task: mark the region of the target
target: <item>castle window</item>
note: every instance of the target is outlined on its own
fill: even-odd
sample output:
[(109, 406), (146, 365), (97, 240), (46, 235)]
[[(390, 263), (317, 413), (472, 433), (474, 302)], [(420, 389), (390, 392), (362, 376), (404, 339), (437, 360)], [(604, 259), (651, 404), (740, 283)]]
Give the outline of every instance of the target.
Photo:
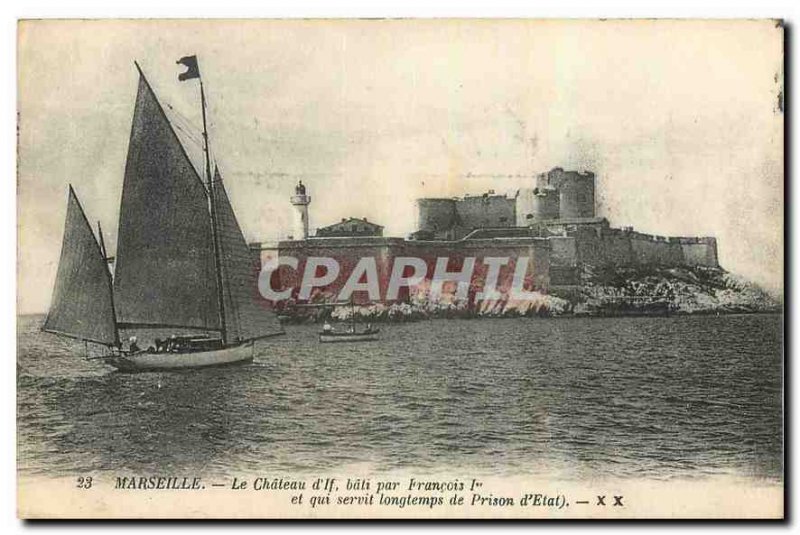
[(526, 220), (530, 220), (533, 219), (533, 215), (531, 214), (527, 214), (525, 217)]

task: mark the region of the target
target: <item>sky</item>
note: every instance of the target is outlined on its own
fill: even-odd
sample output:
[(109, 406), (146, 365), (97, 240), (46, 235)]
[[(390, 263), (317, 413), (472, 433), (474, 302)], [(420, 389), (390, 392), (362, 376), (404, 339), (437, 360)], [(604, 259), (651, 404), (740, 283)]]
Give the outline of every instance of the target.
[(139, 63), (196, 162), (202, 161), (197, 139), (202, 125), (197, 81), (178, 82), (176, 59), (196, 53), (207, 95), (211, 148), (248, 241), (277, 240), (291, 234), (292, 208), (288, 200), (298, 179), (309, 187), (311, 229), (351, 217), (364, 217), (385, 226), (385, 235), (404, 236), (415, 230), (415, 198), (427, 196), (457, 196), (493, 190), (511, 195), (520, 187), (532, 187), (534, 175), (556, 167), (597, 173), (597, 210), (613, 224), (659, 235), (717, 236), (721, 266), (783, 295), (783, 192), (782, 29), (770, 21), (611, 21), (462, 20), (230, 21), (27, 21), (19, 24), (18, 42), (18, 312), (45, 312), (49, 304), (61, 243), (68, 185), (73, 184), (90, 221), (101, 222), (108, 251), (114, 252), (120, 196), (138, 75), (133, 60)]

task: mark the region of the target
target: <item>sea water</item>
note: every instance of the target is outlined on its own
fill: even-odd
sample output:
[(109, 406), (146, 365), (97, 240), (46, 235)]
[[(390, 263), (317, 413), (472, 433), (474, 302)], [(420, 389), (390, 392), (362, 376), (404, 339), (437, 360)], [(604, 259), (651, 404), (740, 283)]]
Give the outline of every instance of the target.
[(778, 315), (728, 315), (657, 318), (511, 319), (438, 320), (382, 325), (380, 342), (346, 344), (319, 344), (317, 325), (286, 326), (286, 335), (257, 342), (254, 363), (234, 367), (188, 371), (129, 374), (117, 372), (98, 361), (85, 361), (83, 344), (40, 332), (42, 316), (20, 316), (18, 326), (18, 465), (22, 474), (66, 475), (105, 472), (219, 475), (234, 472), (272, 475), (329, 472), (358, 463), (378, 472), (405, 469), (422, 474), (438, 470), (569, 478), (603, 477), (668, 479), (728, 475), (783, 481), (782, 317)]

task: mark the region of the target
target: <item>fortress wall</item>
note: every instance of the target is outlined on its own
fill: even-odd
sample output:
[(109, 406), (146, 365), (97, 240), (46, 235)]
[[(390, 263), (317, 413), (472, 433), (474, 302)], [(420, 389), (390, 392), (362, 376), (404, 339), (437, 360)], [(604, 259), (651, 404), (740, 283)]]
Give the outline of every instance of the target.
[(471, 196), (460, 199), (455, 203), (456, 212), (461, 225), (467, 229), (486, 227), (510, 227), (516, 225), (516, 214), (515, 199), (500, 195), (484, 195), (482, 196)]
[(575, 237), (569, 236), (555, 236), (548, 238), (551, 247), (550, 254), (550, 259), (551, 265), (566, 266), (575, 267), (578, 263), (578, 251)]
[(441, 239), (459, 239), (463, 237), (475, 228), (490, 227), (512, 227), (516, 225), (516, 200), (502, 195), (484, 195), (482, 196), (469, 196), (462, 199), (430, 198), (417, 200), (418, 222), (417, 229), (432, 232)]
[(602, 237), (606, 263), (621, 265), (630, 265), (633, 261), (633, 251), (630, 237), (626, 233), (614, 230), (614, 231), (604, 233)]
[(550, 188), (537, 188), (535, 189), (520, 189), (517, 194), (515, 203), (516, 221), (517, 226), (527, 226), (539, 221), (553, 220), (559, 218), (560, 210), (560, 199), (558, 191)]
[[(279, 256), (297, 258), (299, 266), (296, 270), (287, 266), (282, 266), (273, 277), (273, 287), (277, 290), (284, 288), (292, 288), (292, 298), (297, 299), (309, 257), (322, 257), (333, 258), (338, 262), (340, 270), (337, 278), (327, 286), (313, 288), (310, 301), (322, 300), (329, 301), (335, 298), (344, 286), (349, 276), (362, 257), (371, 257), (375, 259), (378, 277), (381, 287), (385, 287), (391, 273), (394, 251), (403, 240), (399, 238), (387, 239), (332, 238), (315, 240), (281, 242), (279, 246)], [(367, 292), (357, 291), (352, 295), (356, 302), (366, 302), (369, 297)], [(322, 276), (325, 269), (317, 268), (317, 275)]]
[[(675, 266), (683, 264), (683, 256), (680, 248), (675, 248), (668, 238), (665, 237), (657, 242), (655, 263), (664, 266)], [(678, 253), (678, 257), (676, 258), (675, 253), (677, 249)]]
[(685, 265), (685, 260), (683, 250), (679, 242), (673, 238), (668, 239), (667, 261), (667, 265), (674, 266)]
[(634, 263), (642, 265), (679, 266), (685, 264), (684, 253), (680, 243), (674, 238), (669, 238), (661, 236), (656, 236), (634, 232), (630, 232)]
[(535, 197), (534, 190), (529, 188), (523, 188), (518, 191), (515, 200), (516, 226), (521, 227), (529, 225), (534, 221), (534, 199)]
[(445, 238), (440, 239), (455, 240), (459, 240), (470, 234), (474, 229), (472, 226), (467, 226), (460, 224), (456, 224), (453, 228), (451, 233)]
[[(281, 242), (275, 247), (264, 247), (260, 255), (262, 264), (278, 257), (295, 257), (299, 260), (298, 270), (284, 266), (271, 276), (274, 290), (291, 288), (293, 298), (297, 299), (308, 258), (313, 256), (333, 258), (339, 263), (340, 271), (336, 279), (323, 288), (314, 288), (311, 301), (334, 301), (362, 257), (375, 258), (381, 300), (386, 301), (389, 282), (396, 257), (422, 258), (426, 267), (425, 279), (418, 289), (401, 288), (397, 301), (404, 301), (417, 292), (428, 292), (439, 257), (448, 257), (448, 271), (459, 271), (468, 257), (476, 258), (468, 295), (470, 306), (474, 306), (476, 294), (483, 289), (490, 268), (483, 261), (489, 257), (509, 258), (509, 263), (500, 269), (498, 288), (507, 294), (512, 285), (517, 258), (529, 258), (524, 290), (547, 293), (552, 285), (558, 286), (579, 284), (578, 267), (581, 263), (600, 265), (650, 265), (673, 266), (684, 265), (718, 267), (715, 238), (665, 238), (629, 231), (588, 226), (570, 231), (570, 235), (545, 238), (523, 236), (480, 238), (457, 241), (407, 241), (400, 238), (326, 238)], [(446, 282), (443, 289), (444, 301), (452, 300), (457, 288), (457, 282)], [(367, 291), (357, 291), (353, 296), (357, 303), (369, 300)], [(407, 268), (403, 276), (410, 276), (414, 270)], [(324, 269), (319, 268), (317, 274), (322, 276)]]
[[(420, 286), (422, 291), (428, 291), (436, 268), (437, 258), (448, 257), (448, 271), (458, 271), (462, 269), (466, 258), (473, 257), (475, 261), (469, 293), (469, 303), (475, 303), (475, 294), (482, 290), (489, 267), (482, 261), (487, 257), (510, 257), (508, 265), (501, 268), (497, 288), (507, 291), (511, 288), (517, 258), (526, 257), (529, 263), (524, 288), (529, 291), (536, 290), (546, 294), (550, 286), (550, 245), (545, 238), (522, 238), (484, 239), (457, 241), (408, 241), (398, 238), (369, 238), (315, 239), (304, 241), (286, 241), (279, 244), (279, 256), (297, 258), (299, 262), (297, 270), (282, 265), (272, 276), (272, 286), (276, 291), (292, 287), (292, 297), (297, 300), (309, 256), (334, 258), (340, 266), (339, 275), (333, 282), (322, 288), (313, 288), (311, 301), (335, 301), (361, 257), (375, 257), (380, 290), (380, 301), (387, 301), (387, 291), (396, 257), (413, 257), (422, 259), (426, 265), (425, 279)], [(444, 300), (451, 299), (457, 288), (457, 282), (445, 282), (443, 289)], [(356, 291), (353, 295), (356, 303), (369, 301), (369, 296), (367, 291)], [(406, 301), (409, 297), (409, 288), (401, 287), (397, 301)], [(412, 276), (413, 269), (407, 267), (404, 276)], [(268, 251), (265, 256), (274, 257), (274, 251)], [(323, 275), (324, 268), (318, 268), (317, 275)]]
[(608, 263), (608, 251), (602, 238), (602, 235), (598, 233), (596, 229), (592, 229), (584, 227), (579, 227), (578, 229), (569, 233), (576, 241), (577, 256), (580, 263), (595, 264), (604, 264)]
[(717, 251), (717, 243), (715, 238), (711, 237), (700, 237), (696, 238), (677, 238), (681, 248), (685, 264), (691, 266), (719, 267)]
[(630, 229), (617, 229), (591, 224), (579, 224), (549, 225), (550, 230), (563, 232), (564, 236), (552, 236), (548, 238), (551, 242), (551, 258), (553, 265), (561, 267), (580, 264), (609, 265), (620, 265), (699, 266), (718, 267), (716, 244), (715, 238), (670, 237), (658, 236), (636, 232)]
[(425, 199), (417, 199), (417, 205), (418, 217), (417, 226), (418, 230), (424, 230), (433, 232), (450, 230), (457, 223), (456, 206), (456, 200), (452, 199), (444, 199), (429, 198)]
[[(449, 257), (448, 271), (456, 271), (462, 268), (465, 257), (476, 258), (470, 291), (470, 302), (474, 302), (474, 294), (482, 289), (489, 267), (483, 262), (486, 257), (510, 258), (509, 264), (501, 268), (497, 287), (508, 290), (511, 286), (517, 258), (527, 257), (529, 262), (524, 289), (546, 293), (550, 286), (550, 242), (543, 238), (518, 237), (497, 239), (473, 239), (455, 242), (405, 242), (402, 248), (402, 256), (416, 257), (425, 259), (427, 266), (427, 282), (432, 279), (438, 257)], [(456, 283), (446, 283), (443, 289), (444, 293), (454, 293), (456, 288)]]
[(559, 217), (560, 213), (560, 197), (557, 191), (552, 189), (543, 189), (534, 194), (533, 203), (532, 219), (536, 221), (541, 221), (555, 219)]
[(654, 236), (638, 233), (631, 233), (631, 243), (634, 263), (641, 265), (667, 265), (666, 254), (667, 249), (665, 241), (660, 241)]
[(576, 285), (580, 283), (579, 276), (577, 243), (575, 238), (571, 236), (556, 236), (548, 238), (550, 245), (550, 282), (551, 286)]
[[(588, 228), (580, 228), (569, 233), (575, 241), (577, 262), (591, 264), (680, 266), (682, 265), (697, 266), (718, 267), (715, 238), (671, 238), (615, 229), (607, 229), (601, 232)], [(565, 261), (559, 245), (554, 245), (552, 256), (554, 265), (562, 265)]]

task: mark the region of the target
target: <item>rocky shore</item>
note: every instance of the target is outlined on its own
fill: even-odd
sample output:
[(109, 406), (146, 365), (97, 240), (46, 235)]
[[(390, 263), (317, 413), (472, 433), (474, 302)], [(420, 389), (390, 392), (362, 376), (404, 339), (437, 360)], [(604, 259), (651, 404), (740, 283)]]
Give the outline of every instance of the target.
[[(782, 312), (782, 302), (757, 286), (722, 269), (692, 267), (670, 268), (648, 267), (626, 267), (600, 268), (586, 265), (580, 275), (580, 286), (553, 289), (549, 294), (536, 293), (533, 298), (520, 301), (504, 296), (469, 306), (467, 300), (460, 301), (449, 296), (432, 300), (426, 292), (419, 292), (403, 303), (386, 304), (380, 303), (352, 307), (296, 307), (289, 302), (279, 311), (284, 321), (292, 323), (318, 322), (326, 320), (341, 321), (348, 320), (353, 312), (364, 322), (397, 322), (441, 318), (614, 316), (629, 315), (716, 314)], [(329, 301), (324, 295), (317, 295), (315, 301), (319, 304)]]
[(782, 310), (781, 302), (753, 283), (719, 268), (686, 267), (672, 268), (645, 267), (627, 268), (623, 267), (607, 268), (594, 268), (588, 265), (582, 274), (582, 285), (573, 311), (577, 313), (595, 310), (599, 312), (620, 303), (631, 308), (651, 308), (658, 303), (664, 305), (671, 314), (708, 314), (778, 312)]

